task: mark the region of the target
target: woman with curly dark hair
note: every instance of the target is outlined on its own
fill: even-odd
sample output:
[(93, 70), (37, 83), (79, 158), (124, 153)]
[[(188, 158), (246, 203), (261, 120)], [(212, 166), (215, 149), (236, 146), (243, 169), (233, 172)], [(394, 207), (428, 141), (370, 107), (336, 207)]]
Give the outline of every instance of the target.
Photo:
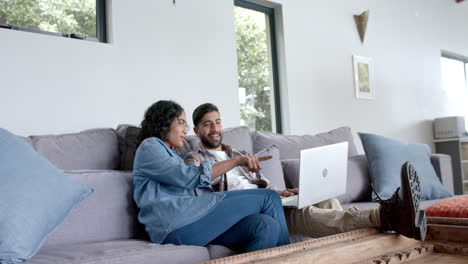
[(243, 252), (248, 252), (282, 245), (289, 244), (289, 236), (280, 199), (276, 192), (269, 190), (246, 190), (226, 192), (214, 192), (211, 188), (212, 180), (224, 174), (236, 166), (246, 166), (253, 171), (260, 169), (259, 162), (272, 157), (240, 157), (214, 164), (209, 161), (202, 162), (200, 167), (192, 167), (185, 164), (182, 158), (175, 153), (172, 148), (182, 147), (188, 130), (186, 116), (182, 107), (173, 101), (158, 101), (148, 108), (141, 124), (140, 144), (137, 150), (134, 163), (134, 199), (140, 210), (138, 217), (140, 222), (144, 224), (151, 239), (154, 243), (204, 246), (210, 244), (219, 244)]

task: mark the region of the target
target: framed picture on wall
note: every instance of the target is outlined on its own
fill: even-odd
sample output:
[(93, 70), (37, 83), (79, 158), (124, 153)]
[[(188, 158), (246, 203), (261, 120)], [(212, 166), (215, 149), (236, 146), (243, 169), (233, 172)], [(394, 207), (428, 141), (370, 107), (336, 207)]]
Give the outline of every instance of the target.
[(375, 88), (373, 85), (373, 79), (372, 60), (371, 58), (354, 55), (353, 58), (354, 72), (354, 76), (355, 90), (356, 98), (361, 99), (375, 99)]

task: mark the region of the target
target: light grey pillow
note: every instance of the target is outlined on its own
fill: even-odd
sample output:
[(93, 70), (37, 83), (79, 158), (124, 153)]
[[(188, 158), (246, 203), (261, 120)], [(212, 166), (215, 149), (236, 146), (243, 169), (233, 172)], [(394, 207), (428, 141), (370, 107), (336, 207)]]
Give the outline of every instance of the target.
[(286, 188), (283, 171), (281, 166), (281, 162), (279, 159), (279, 150), (276, 145), (272, 145), (254, 155), (259, 156), (266, 156), (273, 155), (272, 159), (261, 162), (262, 169), (261, 171), (266, 178), (270, 181), (270, 185), (277, 188), (281, 190), (285, 190)]
[(355, 146), (350, 127), (341, 127), (325, 133), (321, 133), (313, 136), (309, 135), (297, 136), (299, 135), (285, 135), (268, 132), (262, 132), (258, 131), (253, 133), (252, 137), (253, 145), (253, 151), (257, 152), (273, 144), (279, 147), (280, 153), (280, 160), (291, 159), (295, 159), (300, 157), (300, 150), (311, 148), (343, 142), (348, 142), (348, 156), (350, 157), (358, 154), (357, 150)]

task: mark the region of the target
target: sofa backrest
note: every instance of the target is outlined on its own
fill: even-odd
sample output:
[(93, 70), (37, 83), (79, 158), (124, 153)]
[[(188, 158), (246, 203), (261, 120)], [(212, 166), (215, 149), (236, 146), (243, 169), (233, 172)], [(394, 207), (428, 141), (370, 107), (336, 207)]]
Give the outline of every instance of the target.
[(94, 189), (94, 192), (88, 197), (82, 201), (77, 206), (65, 220), (63, 224), (53, 233), (45, 243), (45, 245), (61, 245), (94, 242), (136, 238), (140, 238), (144, 237), (144, 229), (139, 223), (137, 217), (137, 208), (133, 201), (133, 191), (132, 176), (131, 172), (127, 172), (111, 170), (81, 170), (77, 171), (66, 171), (73, 179)]
[[(247, 126), (238, 126), (236, 127), (232, 127), (224, 129), (223, 134), (223, 140), (222, 138), (223, 143), (229, 145), (233, 148), (246, 151), (250, 154), (253, 154), (253, 145), (250, 130)], [(193, 135), (186, 138), (188, 143), (189, 143), (191, 150), (195, 150), (199, 149), (199, 144), (200, 140), (199, 140), (198, 136)]]
[(81, 169), (104, 170), (111, 170), (118, 169), (120, 161), (119, 143), (117, 134), (115, 130), (110, 128), (96, 129), (86, 130), (78, 133), (74, 133), (57, 135), (52, 135), (30, 136), (25, 139), (40, 155), (47, 159), (58, 168), (65, 170), (77, 170)]
[(358, 154), (351, 131), (350, 127), (341, 127), (325, 133), (321, 133), (316, 135), (305, 135), (301, 136), (295, 135), (285, 135), (268, 132), (257, 131), (252, 133), (253, 151), (256, 153), (264, 149), (273, 144), (279, 147), (280, 153), (280, 160), (291, 159), (295, 159), (300, 157), (300, 151), (304, 149), (318, 147), (331, 144), (348, 141), (348, 157), (354, 156)]
[[(117, 131), (119, 138), (121, 155), (120, 166), (120, 170), (133, 170), (133, 163), (139, 140), (139, 133), (141, 128), (134, 126), (125, 124), (117, 126)], [(252, 140), (249, 128), (245, 126), (226, 128), (223, 135), (223, 143), (230, 145), (234, 148), (244, 150), (253, 155)], [(184, 157), (188, 152), (199, 149), (199, 138), (195, 135), (188, 135), (183, 147), (175, 149), (175, 151), (179, 156)]]

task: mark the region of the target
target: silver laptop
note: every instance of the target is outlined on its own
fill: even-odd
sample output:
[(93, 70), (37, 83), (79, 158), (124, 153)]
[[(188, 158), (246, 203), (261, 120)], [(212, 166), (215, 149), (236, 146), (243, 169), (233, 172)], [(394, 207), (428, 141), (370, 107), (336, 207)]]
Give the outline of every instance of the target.
[(302, 150), (300, 154), (299, 194), (294, 196), (282, 198), (282, 203), (284, 207), (291, 207), (300, 209), (329, 199), (345, 193), (346, 191), (347, 174), (348, 142), (340, 143)]

